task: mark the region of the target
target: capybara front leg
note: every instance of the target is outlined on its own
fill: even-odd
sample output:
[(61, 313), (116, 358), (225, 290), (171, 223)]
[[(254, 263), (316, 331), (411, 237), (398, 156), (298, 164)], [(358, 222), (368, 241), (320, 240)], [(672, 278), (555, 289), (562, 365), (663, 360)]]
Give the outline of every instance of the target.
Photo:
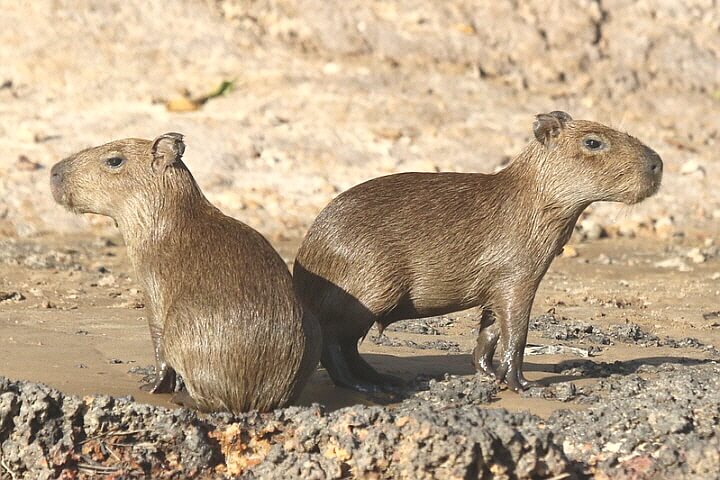
[(500, 325), (496, 322), (492, 311), (488, 309), (484, 309), (482, 313), (480, 328), (477, 339), (477, 343), (473, 353), (473, 361), (476, 371), (484, 373), (492, 378), (497, 377), (492, 363), (497, 344), (500, 337)]

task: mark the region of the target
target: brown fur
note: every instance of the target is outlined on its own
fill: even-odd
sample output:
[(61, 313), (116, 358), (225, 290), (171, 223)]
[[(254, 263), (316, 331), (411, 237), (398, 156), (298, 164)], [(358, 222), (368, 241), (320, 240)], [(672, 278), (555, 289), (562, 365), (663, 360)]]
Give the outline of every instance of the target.
[[(396, 320), (434, 316), (479, 306), (484, 307), (475, 355), (476, 368), (504, 380), (516, 391), (529, 384), (522, 376), (522, 362), (531, 307), (539, 284), (552, 261), (566, 243), (581, 212), (593, 201), (638, 202), (656, 192), (661, 182), (662, 162), (656, 153), (631, 136), (593, 122), (573, 120), (564, 111), (538, 115), (534, 128), (535, 140), (505, 169), (493, 175), (477, 173), (404, 173), (377, 178), (354, 187), (338, 196), (318, 216), (301, 245), (294, 268), (295, 287), (306, 308), (317, 314), (324, 334), (322, 362), (337, 384), (370, 392), (395, 379), (375, 372), (357, 353), (357, 344), (375, 321), (383, 328)], [(493, 370), (492, 360), (498, 340), (502, 350), (499, 370)], [(588, 139), (601, 141), (605, 147), (591, 151), (583, 142)]]
[[(78, 213), (98, 213), (114, 219), (124, 238), (130, 258), (149, 301), (150, 312), (149, 324), (157, 362), (158, 375), (152, 392), (169, 392), (175, 389), (175, 370), (181, 375), (194, 404), (201, 410), (240, 412), (255, 409), (263, 411), (286, 405), (296, 397), (319, 360), (320, 330), (314, 317), (305, 315), (293, 292), (291, 276), (284, 262), (263, 236), (248, 226), (223, 214), (206, 200), (181, 158), (184, 148), (181, 134), (166, 134), (155, 140), (128, 139), (116, 141), (80, 152), (54, 166), (50, 175), (55, 200)], [(122, 165), (113, 168), (106, 162), (113, 158), (122, 159)]]

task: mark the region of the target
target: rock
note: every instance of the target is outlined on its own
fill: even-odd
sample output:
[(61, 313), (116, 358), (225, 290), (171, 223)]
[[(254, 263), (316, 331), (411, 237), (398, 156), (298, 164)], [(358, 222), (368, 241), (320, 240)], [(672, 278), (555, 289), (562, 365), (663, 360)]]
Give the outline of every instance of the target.
[(686, 162), (681, 166), (680, 171), (682, 175), (698, 174), (698, 175), (703, 177), (706, 175), (706, 171), (704, 167), (695, 160), (691, 160)]
[(626, 220), (619, 223), (617, 227), (617, 231), (618, 235), (623, 237), (634, 238), (639, 232), (642, 226), (641, 222), (634, 220)]
[(662, 238), (670, 238), (675, 232), (675, 222), (672, 216), (665, 216), (655, 220), (653, 225), (655, 233)]
[(575, 247), (571, 245), (564, 245), (562, 253), (562, 257), (567, 258), (574, 258), (579, 256), (579, 253)]
[(22, 293), (15, 291), (10, 292), (0, 291), (0, 302), (8, 301), (17, 302), (25, 300), (26, 298)]
[(577, 224), (576, 228), (580, 235), (581, 240), (593, 241), (603, 237), (607, 236), (606, 230), (598, 223), (594, 220), (590, 219), (583, 219)]
[(693, 270), (679, 257), (675, 257), (668, 259), (654, 263), (654, 266), (658, 268), (676, 268), (682, 272), (687, 272)]
[(20, 155), (17, 160), (15, 164), (15, 168), (20, 171), (35, 171), (40, 169), (44, 167), (41, 163), (30, 160), (26, 155)]
[(697, 264), (702, 263), (704, 263), (707, 259), (705, 254), (698, 248), (694, 248), (692, 249), (686, 253), (686, 255), (692, 262)]
[(108, 275), (104, 275), (97, 281), (97, 285), (102, 287), (106, 287), (115, 285), (116, 283), (116, 279), (114, 275), (110, 274)]

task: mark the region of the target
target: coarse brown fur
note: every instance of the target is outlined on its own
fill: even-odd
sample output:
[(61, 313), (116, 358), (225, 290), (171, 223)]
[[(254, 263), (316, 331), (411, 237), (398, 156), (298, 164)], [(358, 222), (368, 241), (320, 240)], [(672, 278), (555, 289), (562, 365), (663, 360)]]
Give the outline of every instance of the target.
[[(400, 319), (429, 317), (480, 306), (484, 307), (474, 358), (476, 368), (507, 382), (516, 391), (528, 385), (521, 372), (531, 307), (539, 284), (552, 261), (566, 243), (581, 212), (594, 201), (638, 202), (658, 191), (662, 174), (662, 161), (656, 153), (631, 136), (590, 121), (574, 121), (564, 111), (538, 115), (534, 126), (535, 140), (504, 169), (494, 174), (468, 173), (404, 173), (377, 178), (354, 187), (335, 198), (316, 218), (301, 246), (294, 267), (294, 285), (305, 307), (317, 315), (324, 333), (322, 362), (337, 385), (372, 392), (392, 385), (397, 379), (378, 373), (358, 355), (357, 345), (375, 321), (383, 328)], [(491, 363), (499, 341), (501, 355), (497, 371)]]
[(285, 263), (263, 236), (248, 226), (223, 214), (206, 200), (181, 158), (185, 149), (181, 134), (165, 134), (155, 140), (125, 139), (79, 152), (54, 166), (50, 177), (55, 201), (78, 213), (97, 213), (113, 218), (121, 231), (131, 260), (149, 302), (149, 324), (157, 365), (157, 377), (151, 392), (172, 392), (176, 386), (175, 370), (182, 376), (192, 405), (203, 411), (228, 411), (236, 413), (255, 409), (264, 411), (283, 406), (294, 400), (317, 364), (320, 352), (320, 331), (316, 318), (305, 314), (292, 289), (292, 279)]

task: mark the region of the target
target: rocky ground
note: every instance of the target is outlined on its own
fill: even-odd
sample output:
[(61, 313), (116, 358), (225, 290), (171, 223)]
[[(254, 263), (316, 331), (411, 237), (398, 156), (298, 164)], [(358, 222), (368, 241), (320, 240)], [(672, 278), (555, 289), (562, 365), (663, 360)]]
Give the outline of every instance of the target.
[[(87, 0), (19, 2), (0, 0), (0, 374), (10, 378), (0, 381), (0, 478), (168, 477), (447, 478), (720, 478), (719, 427), (720, 271), (718, 259), (720, 99), (720, 7), (715, 0), (498, 2), (225, 0), (157, 2)], [(79, 149), (128, 136), (151, 138), (170, 130), (186, 134), (185, 160), (209, 198), (226, 212), (262, 231), (291, 263), (300, 239), (321, 208), (337, 193), (368, 178), (398, 171), (492, 171), (506, 164), (530, 139), (533, 114), (558, 109), (627, 130), (661, 153), (666, 171), (660, 194), (632, 208), (609, 204), (592, 205), (538, 291), (526, 360), (528, 375), (544, 384), (518, 397), (473, 374), (469, 359), (478, 312), (395, 324), (380, 336), (373, 330), (362, 346), (363, 354), (379, 368), (413, 381), (405, 397), (388, 406), (333, 388), (322, 369), (312, 378), (298, 406), (264, 415), (204, 416), (174, 408), (164, 396), (145, 395), (136, 388), (152, 363), (143, 300), (113, 224), (102, 217), (71, 215), (53, 204), (48, 185), (49, 166)], [(204, 100), (226, 80), (234, 87), (223, 95)]]

